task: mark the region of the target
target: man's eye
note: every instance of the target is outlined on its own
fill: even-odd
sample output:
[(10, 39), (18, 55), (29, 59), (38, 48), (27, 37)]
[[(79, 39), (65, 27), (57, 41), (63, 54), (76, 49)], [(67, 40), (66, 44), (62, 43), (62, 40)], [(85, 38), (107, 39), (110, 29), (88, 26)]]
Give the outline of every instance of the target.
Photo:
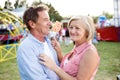
[(45, 18), (44, 21), (51, 21), (49, 19)]

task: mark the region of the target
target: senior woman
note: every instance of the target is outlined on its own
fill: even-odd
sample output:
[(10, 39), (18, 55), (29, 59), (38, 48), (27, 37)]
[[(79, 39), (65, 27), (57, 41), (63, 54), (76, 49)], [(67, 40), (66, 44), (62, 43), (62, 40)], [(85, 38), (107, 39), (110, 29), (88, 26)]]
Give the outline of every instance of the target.
[(67, 54), (66, 54), (63, 58), (62, 53), (59, 43), (55, 40), (52, 41), (52, 44), (56, 51), (57, 51), (58, 55), (59, 62), (60, 60), (61, 62), (60, 67), (55, 64), (48, 56), (44, 55), (40, 55), (39, 59), (40, 58), (41, 59), (40, 63), (46, 66), (52, 70), (59, 76), (61, 80), (93, 80), (98, 68), (98, 66), (100, 62), (100, 58), (97, 50), (93, 44), (91, 42), (94, 36), (94, 33), (95, 29), (93, 21), (91, 17), (87, 16), (75, 16), (71, 18), (68, 23), (68, 28), (71, 40), (73, 40), (75, 44), (73, 49)]

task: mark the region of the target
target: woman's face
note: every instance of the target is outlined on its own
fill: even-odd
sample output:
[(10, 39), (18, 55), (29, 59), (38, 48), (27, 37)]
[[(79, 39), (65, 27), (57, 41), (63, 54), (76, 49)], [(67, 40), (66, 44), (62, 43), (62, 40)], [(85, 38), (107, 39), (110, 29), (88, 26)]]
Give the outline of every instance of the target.
[(81, 44), (82, 43), (86, 41), (87, 39), (87, 33), (83, 24), (84, 23), (79, 20), (75, 20), (71, 21), (71, 22), (68, 28), (69, 30), (70, 38), (74, 41)]

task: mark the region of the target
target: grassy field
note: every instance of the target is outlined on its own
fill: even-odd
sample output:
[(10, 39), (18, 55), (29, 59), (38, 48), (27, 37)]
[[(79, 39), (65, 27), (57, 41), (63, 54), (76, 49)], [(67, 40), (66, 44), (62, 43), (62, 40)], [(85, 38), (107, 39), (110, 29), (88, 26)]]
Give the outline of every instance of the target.
[[(95, 80), (116, 80), (116, 77), (119, 73), (120, 75), (120, 42), (100, 42), (96, 45), (95, 45), (97, 48), (99, 52), (101, 59), (101, 60), (97, 74), (95, 78)], [(0, 80), (20, 80), (20, 79), (17, 66), (16, 59), (11, 59), (11, 60), (3, 62), (0, 63)], [(62, 49), (64, 54), (68, 52), (72, 49), (73, 45), (71, 43), (71, 45), (67, 47), (63, 45), (62, 44)]]

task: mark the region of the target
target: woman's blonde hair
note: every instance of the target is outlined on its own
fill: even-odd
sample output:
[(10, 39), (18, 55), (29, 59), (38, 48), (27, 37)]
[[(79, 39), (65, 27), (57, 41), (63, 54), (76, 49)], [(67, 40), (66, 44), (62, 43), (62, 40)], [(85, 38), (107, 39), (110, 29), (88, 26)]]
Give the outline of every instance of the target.
[(93, 39), (95, 30), (94, 23), (92, 17), (88, 16), (75, 16), (71, 17), (71, 18), (68, 23), (68, 27), (69, 27), (72, 21), (79, 20), (83, 23), (84, 27), (87, 32), (88, 33), (87, 38), (88, 41), (92, 39)]

